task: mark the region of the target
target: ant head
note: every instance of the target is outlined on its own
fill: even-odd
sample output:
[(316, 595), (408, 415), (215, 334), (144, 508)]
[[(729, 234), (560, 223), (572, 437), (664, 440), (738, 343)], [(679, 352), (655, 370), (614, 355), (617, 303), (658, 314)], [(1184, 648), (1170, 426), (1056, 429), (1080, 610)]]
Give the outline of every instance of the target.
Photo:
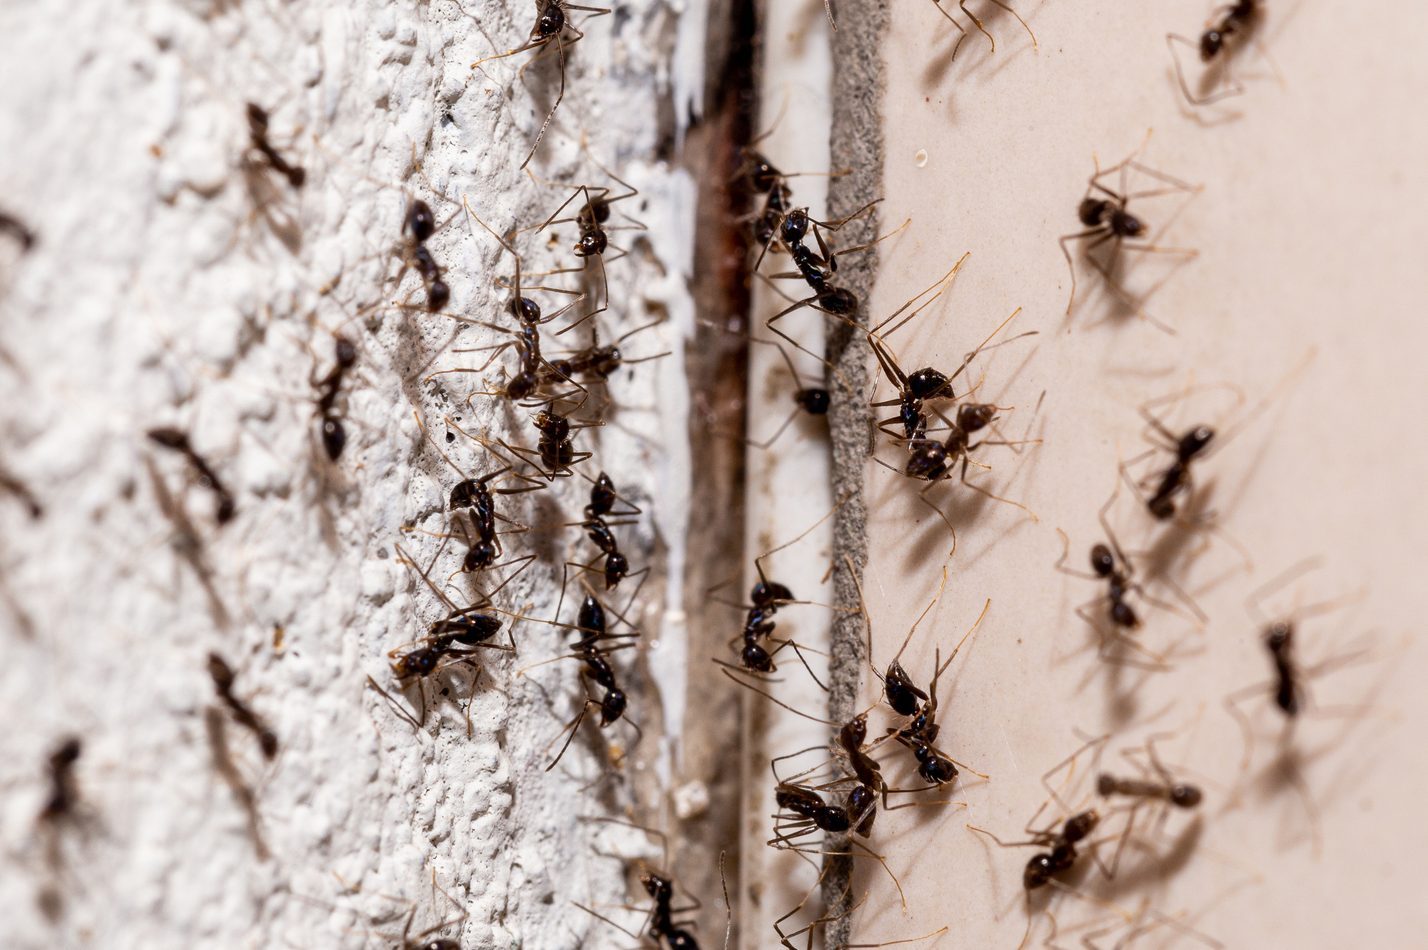
[(617, 688), (611, 688), (606, 694), (600, 703), (602, 722), (602, 727), (611, 724), (622, 716), (627, 706), (627, 699), (625, 693)]
[(1082, 224), (1087, 227), (1094, 227), (1100, 224), (1109, 203), (1104, 199), (1085, 197), (1079, 204), (1077, 214)]
[(775, 672), (777, 668), (772, 660), (771, 656), (760, 644), (751, 642), (745, 644), (742, 650), (741, 659), (744, 668), (751, 671), (768, 673)]
[(606, 630), (606, 617), (603, 607), (593, 595), (587, 593), (578, 612), (577, 625), (582, 631), (595, 634), (604, 634)]
[(794, 395), (794, 402), (806, 412), (812, 415), (826, 415), (830, 408), (831, 398), (828, 390), (821, 388), (804, 388), (796, 391)]
[(1211, 427), (1202, 425), (1194, 428), (1181, 437), (1177, 446), (1177, 453), (1180, 459), (1187, 461), (1200, 453), (1210, 444), (1214, 437), (1216, 431)]
[(760, 580), (751, 588), (750, 599), (754, 606), (761, 608), (766, 608), (780, 602), (794, 601), (795, 596), (787, 586), (780, 583), (764, 580)]
[(1094, 810), (1089, 810), (1073, 816), (1067, 820), (1063, 828), (1062, 837), (1068, 842), (1073, 843), (1081, 841), (1090, 835), (1099, 824), (1099, 814)]
[(613, 345), (608, 347), (603, 347), (595, 349), (595, 361), (591, 371), (602, 378), (606, 378), (616, 372), (622, 364), (623, 360), (622, 354), (618, 347)]
[(1271, 653), (1277, 654), (1287, 649), (1292, 643), (1294, 627), (1291, 621), (1281, 621), (1270, 624), (1265, 634), (1265, 644)]
[(662, 903), (669, 901), (673, 894), (673, 885), (669, 879), (653, 873), (646, 873), (641, 876), (641, 882), (650, 897), (657, 902)]
[(564, 442), (568, 439), (570, 431), (570, 424), (568, 419), (547, 409), (542, 409), (537, 415), (534, 421), (535, 426), (545, 438), (558, 442)]
[(1055, 869), (1051, 855), (1044, 853), (1035, 854), (1028, 862), (1023, 872), (1023, 886), (1028, 891), (1036, 889), (1048, 884)]
[(409, 205), (405, 222), (405, 226), (417, 244), (422, 244), (431, 237), (435, 230), (435, 218), (431, 208), (427, 203), (419, 199), (414, 199)]
[(861, 714), (846, 722), (840, 729), (840, 741), (847, 747), (856, 748), (862, 745), (867, 735), (867, 721), (866, 714)]
[(607, 555), (604, 570), (605, 583), (607, 591), (616, 586), (620, 580), (628, 575), (629, 567), (628, 560), (624, 554), (617, 551)]
[(749, 151), (748, 156), (748, 180), (754, 189), (760, 192), (773, 192), (784, 177), (781, 171), (774, 166), (767, 158), (757, 151)]
[(957, 425), (968, 433), (979, 431), (989, 425), (996, 416), (997, 408), (994, 404), (972, 403), (959, 405), (957, 415)]
[(429, 312), (438, 312), (444, 309), (450, 298), (450, 289), (444, 280), (435, 277), (427, 286), (427, 304)]
[(1152, 498), (1148, 504), (1148, 508), (1153, 517), (1162, 522), (1170, 519), (1176, 514), (1176, 504), (1173, 497), (1164, 497)]
[(1186, 784), (1177, 784), (1170, 789), (1170, 800), (1175, 806), (1183, 808), (1192, 808), (1199, 804), (1202, 798), (1202, 793), (1197, 787)]
[(784, 219), (780, 229), (780, 236), (784, 243), (791, 245), (799, 244), (806, 238), (810, 223), (806, 208), (800, 208), (790, 211)]
[(1199, 54), (1202, 62), (1208, 62), (1217, 56), (1223, 47), (1225, 39), (1224, 34), (1218, 30), (1211, 29), (1204, 32), (1200, 38), (1199, 47)]
[(532, 31), (532, 39), (548, 39), (554, 37), (564, 29), (566, 22), (565, 12), (559, 0), (547, 0), (542, 6), (535, 26)]
[(575, 254), (580, 257), (597, 256), (603, 254), (607, 247), (607, 239), (605, 233), (595, 227), (583, 231), (578, 241), (573, 249)]
[(328, 417), (323, 419), (321, 427), (321, 438), (324, 450), (328, 457), (333, 461), (337, 460), (345, 447), (346, 437), (345, 428), (337, 418)]
[(1115, 558), (1109, 546), (1103, 543), (1098, 543), (1091, 548), (1090, 563), (1095, 574), (1100, 577), (1108, 577), (1113, 573), (1115, 566)]
[(1104, 797), (1114, 794), (1117, 788), (1117, 783), (1115, 779), (1112, 775), (1105, 773), (1100, 773), (1097, 779), (1097, 794)]
[(1146, 229), (1146, 225), (1137, 217), (1122, 209), (1117, 209), (1112, 213), (1111, 222), (1111, 229), (1113, 233), (1121, 237), (1134, 238), (1142, 236)]
[(852, 292), (845, 289), (835, 287), (819, 294), (818, 303), (820, 307), (829, 312), (836, 314), (845, 315), (853, 313), (857, 308), (857, 298)]
[(494, 540), (481, 539), (472, 545), (463, 559), (463, 570), (469, 573), (481, 570), (491, 566), (495, 561), (498, 555)]
[(78, 738), (70, 737), (61, 744), (50, 757), (50, 763), (54, 768), (68, 767), (78, 760), (82, 751), (82, 744)]
[(534, 324), (540, 322), (542, 315), (540, 307), (530, 298), (522, 296), (514, 299), (508, 304), (508, 311), (524, 324)]
[(478, 479), (465, 479), (452, 488), (449, 498), (449, 509), (455, 510), (474, 506), (482, 499), (488, 495), (487, 487)]
[(265, 109), (255, 103), (249, 102), (246, 106), (246, 114), (249, 125), (255, 136), (266, 132), (269, 121), (269, 114)]
[(898, 715), (911, 716), (917, 712), (918, 701), (928, 697), (915, 685), (896, 659), (888, 666), (885, 677), (885, 694), (889, 705)]
[(925, 399), (937, 397), (951, 398), (953, 395), (948, 377), (941, 372), (931, 367), (926, 367), (908, 375), (906, 383), (909, 392), (918, 399)]

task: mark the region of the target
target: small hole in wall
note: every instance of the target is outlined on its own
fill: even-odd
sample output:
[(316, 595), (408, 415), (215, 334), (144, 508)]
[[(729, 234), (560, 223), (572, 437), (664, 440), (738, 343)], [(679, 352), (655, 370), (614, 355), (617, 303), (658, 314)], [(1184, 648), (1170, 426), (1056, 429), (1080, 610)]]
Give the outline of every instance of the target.
[(927, 151), (924, 149), (919, 149), (914, 156), (914, 162), (917, 167), (921, 168), (927, 165), (929, 158)]

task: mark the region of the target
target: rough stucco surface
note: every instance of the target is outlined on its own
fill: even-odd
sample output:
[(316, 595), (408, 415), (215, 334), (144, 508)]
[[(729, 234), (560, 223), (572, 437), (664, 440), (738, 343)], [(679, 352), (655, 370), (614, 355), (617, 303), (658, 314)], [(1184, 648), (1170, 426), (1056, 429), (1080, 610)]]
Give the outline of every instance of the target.
[[(636, 688), (631, 711), (647, 732), (623, 778), (596, 782), (610, 770), (586, 730), (554, 773), (545, 747), (574, 712), (578, 664), (559, 662), (517, 678), (516, 670), (562, 651), (560, 631), (541, 624), (518, 625), (519, 657), (495, 654), (475, 691), (457, 674), (416, 732), (363, 679), (392, 684), (385, 656), (443, 610), (394, 556), (398, 540), (427, 564), (441, 543), (400, 527), (442, 530), (441, 503), (457, 476), (420, 440), (412, 413), (534, 445), (526, 413), (463, 399), (480, 377), (422, 377), (460, 363), (451, 346), (490, 344), (496, 334), (390, 304), (421, 293), (414, 275), (387, 286), (407, 195), (428, 199), (442, 220), (458, 211), (462, 194), (495, 227), (534, 223), (563, 196), (517, 171), (559, 80), (552, 63), (515, 79), (524, 56), (469, 70), (472, 61), (526, 40), (529, 3), (296, 5), (164, 3), (49, 8), (22, 2), (0, 11), (1, 205), (39, 232), (33, 253), (0, 257), (0, 433), (5, 465), (45, 506), (35, 521), (11, 498), (0, 499), (0, 620), (7, 657), (0, 679), (5, 722), (0, 878), (7, 946), (335, 946), (394, 937), (414, 904), (417, 930), (457, 913), (431, 888), (432, 872), (467, 917), (444, 932), (476, 946), (596, 946), (625, 938), (570, 902), (609, 906), (626, 898), (619, 852), (660, 859), (639, 836), (571, 817), (624, 811), (642, 763), (660, 763), (658, 698)], [(578, 157), (578, 140), (645, 192), (630, 213), (667, 234), (686, 186), (655, 158), (676, 14), (663, 2), (624, 2), (570, 52), (566, 98), (532, 169), (545, 178), (603, 179)], [(657, 446), (662, 431), (683, 432), (682, 405), (655, 395), (681, 374), (678, 356), (619, 374), (610, 424), (576, 439), (646, 513), (623, 541), (636, 566), (681, 543), (681, 514), (651, 505), (657, 487), (683, 477)], [(671, 323), (630, 341), (630, 357), (678, 347), (687, 248), (676, 238), (611, 263), (609, 334), (667, 313)], [(236, 691), (270, 721), (283, 747), (267, 764), (249, 734), (230, 721), (226, 736), (238, 770), (255, 790), (269, 861), (257, 860), (238, 802), (215, 770), (202, 719), (214, 699), (204, 660), (216, 649), (239, 671)], [(459, 215), (429, 242), (453, 289), (450, 312), (499, 321), (510, 261), (475, 223)], [(35, 828), (49, 751), (68, 733), (85, 741), (77, 777), (84, 805), (51, 862)], [(577, 479), (554, 494), (502, 504), (534, 530), (507, 547), (541, 546), (546, 566), (589, 547), (568, 528), (589, 486)], [(341, 398), (350, 441), (338, 466), (320, 456), (310, 376), (328, 371), (336, 330), (357, 340), (360, 360)], [(278, 148), (310, 170), (300, 194), (269, 174), (260, 211), (240, 174), (246, 100), (268, 107)], [(237, 493), (238, 517), (219, 530), (208, 492), (142, 436), (152, 425), (181, 425)], [(508, 606), (550, 617), (560, 572), (540, 565), (502, 592)], [(159, 483), (194, 523), (201, 546), (192, 552), (160, 507)], [(471, 472), (491, 465), (460, 437), (444, 448)], [(660, 584), (645, 587), (646, 633), (659, 631)], [(47, 920), (35, 897), (51, 887), (63, 894), (58, 916)], [(532, 269), (570, 260), (539, 253), (545, 236), (527, 241)], [(441, 582), (457, 565), (449, 547), (433, 573)], [(469, 695), (475, 735), (468, 740), (459, 706)], [(621, 724), (607, 735), (627, 745), (634, 736)]]

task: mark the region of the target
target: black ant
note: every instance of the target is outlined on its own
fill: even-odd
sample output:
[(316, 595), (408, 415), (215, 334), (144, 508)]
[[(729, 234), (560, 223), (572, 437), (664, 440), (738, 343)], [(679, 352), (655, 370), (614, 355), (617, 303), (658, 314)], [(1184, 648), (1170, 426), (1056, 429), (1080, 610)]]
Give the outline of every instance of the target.
[(285, 178), (294, 189), (299, 189), (303, 186), (306, 176), (304, 168), (290, 164), (274, 147), (268, 139), (269, 116), (266, 110), (254, 103), (249, 102), (246, 107), (246, 114), (251, 142), (251, 148), (260, 153), (269, 166)]
[[(1074, 612), (1101, 635), (1100, 657), (1115, 662), (1129, 662), (1115, 647), (1124, 646), (1146, 653), (1155, 661), (1154, 669), (1161, 669), (1165, 658), (1150, 651), (1128, 634), (1141, 628), (1142, 619), (1128, 599), (1133, 593), (1157, 608), (1175, 611), (1175, 607), (1150, 595), (1135, 578), (1134, 566), (1119, 544), (1108, 520), (1108, 513), (1119, 497), (1119, 481), (1116, 489), (1098, 512), (1098, 518), (1107, 541), (1092, 545), (1089, 557), (1091, 572), (1080, 571), (1066, 566), (1070, 550), (1069, 537), (1057, 528), (1063, 542), (1063, 552), (1053, 568), (1071, 576), (1106, 583), (1105, 593), (1077, 607)], [(1192, 611), (1197, 622), (1203, 623), (1206, 617), (1181, 589), (1166, 577), (1162, 579)], [(1104, 606), (1104, 616), (1097, 616), (1095, 611)], [(1103, 621), (1110, 623), (1109, 632), (1103, 625)]]
[[(524, 566), (516, 570), (490, 593), (468, 607), (458, 608), (431, 580), (427, 572), (398, 544), (396, 549), (403, 564), (416, 571), (428, 587), (448, 609), (447, 615), (429, 624), (427, 634), (418, 640), (388, 652), (392, 674), (403, 689), (415, 681), (421, 697), (421, 715), (420, 720), (392, 702), (390, 695), (368, 675), (367, 682), (387, 699), (394, 709), (417, 729), (424, 728), (427, 712), (424, 682), (429, 678), (455, 666), (467, 666), (477, 670), (472, 684), (479, 680), (481, 669), (473, 660), (483, 648), (513, 653), (514, 641), (509, 646), (489, 642), (500, 632), (503, 622), (491, 599), (519, 575)], [(465, 711), (469, 735), (472, 729), (469, 700)], [(511, 619), (527, 619), (511, 613)]]
[[(471, 65), (471, 69), (479, 69), (483, 63), (515, 55), (535, 49), (540, 51), (522, 67), (517, 75), (522, 75), (527, 68), (552, 48), (557, 51), (560, 67), (560, 85), (556, 99), (540, 128), (527, 156), (519, 167), (523, 169), (530, 163), (547, 129), (562, 101), (565, 90), (566, 49), (585, 37), (585, 33), (569, 22), (568, 15), (572, 10), (590, 13), (592, 18), (611, 13), (611, 9), (578, 5), (560, 0), (535, 0), (536, 20), (527, 42), (504, 52), (481, 59)], [(566, 29), (575, 35), (565, 40)]]
[(503, 441), (499, 443), (523, 460), (535, 466), (542, 477), (552, 483), (556, 478), (569, 477), (573, 474), (573, 467), (593, 455), (589, 452), (577, 452), (573, 446), (572, 435), (575, 430), (597, 426), (602, 423), (587, 422), (571, 423), (568, 413), (557, 410), (553, 400), (535, 415), (532, 423), (541, 434), (535, 450), (513, 445)]
[[(467, 432), (448, 417), (443, 420), (449, 428), (479, 444), (504, 465), (478, 478), (471, 478), (436, 444), (417, 415), (417, 425), (430, 445), (462, 478), (449, 492), (448, 508), (453, 514), (464, 510), (467, 520), (461, 526), (468, 549), (463, 559), (462, 571), (469, 573), (485, 570), (497, 566), (504, 554), (500, 533), (524, 533), (528, 528), (496, 512), (495, 496), (521, 494), (545, 488), (546, 484), (530, 476), (513, 471), (514, 465), (483, 440)], [(494, 481), (508, 475), (521, 483), (516, 487), (492, 488)], [(535, 559), (532, 553), (506, 563), (523, 565)], [(498, 519), (514, 526), (510, 532), (498, 532), (496, 523)], [(436, 535), (445, 538), (451, 535)]]
[(198, 474), (201, 482), (213, 492), (216, 503), (215, 518), (219, 524), (225, 524), (236, 515), (236, 500), (204, 458), (195, 451), (186, 432), (176, 428), (163, 427), (148, 430), (147, 435), (154, 443), (183, 455)]
[[(610, 308), (606, 264), (627, 256), (628, 250), (611, 245), (607, 231), (613, 230), (644, 230), (646, 226), (630, 217), (631, 225), (609, 226), (612, 208), (618, 202), (639, 196), (638, 190), (592, 158), (592, 163), (626, 190), (612, 196), (610, 186), (578, 185), (545, 221), (533, 230), (541, 231), (557, 224), (574, 222), (578, 232), (578, 239), (571, 251), (582, 261), (578, 267), (563, 268), (541, 273), (541, 277), (569, 273), (585, 273), (592, 257), (598, 262), (602, 290), (597, 308), (581, 316), (579, 320), (560, 330), (556, 335), (561, 335)], [(574, 217), (558, 217), (576, 197), (585, 197)], [(612, 248), (616, 253), (607, 259), (606, 252)]]
[(339, 335), (335, 340), (333, 368), (322, 379), (312, 381), (313, 386), (318, 389), (320, 394), (317, 403), (318, 414), (321, 419), (321, 438), (323, 447), (329, 459), (335, 462), (343, 452), (347, 439), (346, 427), (334, 407), (345, 375), (357, 362), (357, 349), (350, 339)]
[(403, 253), (403, 265), (396, 278), (398, 283), (408, 267), (415, 269), (423, 282), (427, 295), (427, 310), (434, 313), (444, 309), (450, 298), (450, 288), (442, 278), (442, 270), (426, 246), (426, 242), (438, 228), (431, 207), (423, 200), (415, 199), (410, 202), (404, 221), (403, 233), (406, 237)]
[[(575, 567), (581, 572), (596, 572), (602, 576), (606, 592), (615, 589), (624, 578), (631, 576), (628, 558), (620, 550), (612, 529), (637, 523), (630, 517), (642, 513), (642, 509), (627, 502), (625, 508), (617, 512), (615, 506), (617, 501), (621, 501), (613, 482), (606, 472), (602, 471), (592, 483), (589, 502), (584, 509), (585, 520), (568, 525), (582, 528), (601, 553), (590, 563), (566, 562), (561, 594), (556, 612), (559, 616), (570, 568)], [(647, 574), (650, 568), (646, 567), (632, 575), (637, 577)], [(599, 571), (595, 571), (595, 566), (602, 558), (604, 562)]]
[(1221, 90), (1198, 97), (1192, 94), (1186, 82), (1179, 58), (1175, 52), (1175, 44), (1180, 44), (1197, 50), (1200, 61), (1207, 66), (1222, 58), (1224, 75), (1228, 76), (1228, 58), (1241, 38), (1248, 39), (1262, 18), (1263, 10), (1261, 0), (1235, 0), (1220, 8), (1219, 16), (1201, 34), (1197, 42), (1173, 33), (1165, 35), (1173, 59), (1180, 88), (1187, 101), (1194, 106), (1205, 105), (1240, 94), (1244, 91), (1243, 85), (1233, 79)]
[(638, 631), (623, 634), (609, 633), (605, 608), (592, 593), (587, 593), (578, 611), (576, 628), (580, 636), (572, 646), (574, 651), (542, 662), (573, 658), (584, 664), (579, 675), (583, 684), (592, 679), (605, 693), (598, 701), (589, 697), (588, 691), (580, 710), (575, 717), (561, 732), (569, 734), (556, 757), (547, 765), (546, 771), (553, 769), (568, 748), (590, 708), (600, 709), (600, 727), (605, 728), (623, 717), (642, 736), (639, 726), (624, 715), (627, 707), (627, 695), (619, 686), (609, 658), (613, 652), (636, 646), (631, 641), (609, 646), (604, 645), (605, 641), (637, 639), (640, 635)]
[[(1147, 134), (1147, 139), (1131, 156), (1119, 163), (1103, 170), (1096, 161), (1094, 174), (1089, 178), (1086, 191), (1077, 208), (1077, 217), (1085, 230), (1061, 236), (1059, 242), (1071, 276), (1071, 290), (1066, 311), (1069, 317), (1074, 306), (1077, 287), (1076, 270), (1069, 247), (1071, 242), (1086, 241), (1082, 254), (1101, 275), (1110, 289), (1128, 306), (1166, 332), (1174, 335), (1174, 329), (1149, 316), (1114, 277), (1121, 252), (1158, 253), (1189, 259), (1199, 254), (1195, 249), (1160, 247), (1148, 241), (1148, 224), (1128, 210), (1130, 201), (1174, 194), (1197, 194), (1202, 186), (1191, 185), (1144, 165), (1136, 160), (1150, 138)], [(1126, 187), (1127, 173), (1132, 170), (1155, 179), (1167, 186), (1131, 193)], [(1103, 178), (1117, 172), (1121, 175), (1120, 191), (1112, 190), (1102, 183)], [(1091, 253), (1106, 243), (1111, 247), (1110, 257), (1104, 263)]]
[(74, 775), (75, 766), (82, 753), (82, 741), (75, 737), (67, 737), (51, 754), (48, 761), (48, 774), (50, 789), (37, 819), (43, 823), (52, 825), (73, 815), (80, 798)]
[(578, 386), (577, 377), (588, 382), (593, 380), (606, 381), (621, 368), (669, 356), (671, 351), (667, 351), (634, 359), (626, 359), (620, 349), (622, 343), (635, 334), (660, 325), (665, 320), (659, 319), (630, 330), (623, 334), (610, 344), (600, 345), (597, 332), (592, 333), (592, 342), (589, 346), (549, 360), (539, 375), (541, 383), (553, 385), (564, 381)]
[(16, 217), (4, 212), (0, 212), (0, 233), (10, 234), (20, 245), (22, 251), (27, 252), (33, 248), (37, 239), (35, 233), (26, 225)]
[[(805, 386), (801, 375), (790, 354), (778, 341), (758, 338), (728, 325), (701, 319), (700, 323), (718, 330), (739, 336), (751, 343), (776, 348), (786, 367), (794, 385), (791, 397), (793, 408), (771, 435), (762, 440), (748, 438), (739, 433), (726, 431), (717, 434), (742, 441), (747, 445), (767, 451), (801, 415), (818, 417), (827, 415), (832, 405), (830, 390), (824, 386)], [(706, 409), (707, 414), (712, 417), (713, 413)], [(716, 421), (711, 418), (711, 425)]]
[(490, 357), (480, 366), (473, 369), (461, 368), (433, 373), (433, 377), (450, 373), (481, 373), (507, 349), (515, 349), (519, 358), (519, 369), (498, 390), (473, 393), (470, 399), (477, 395), (497, 395), (517, 402), (539, 397), (549, 384), (567, 383), (574, 386), (576, 391), (585, 391), (566, 374), (561, 374), (542, 356), (540, 327), (559, 318), (584, 298), (578, 292), (543, 286), (531, 288), (575, 296), (575, 300), (546, 317), (538, 303), (523, 292), (521, 259), (513, 244), (515, 230), (500, 235), (468, 206), (463, 198), (463, 207), (514, 259), (513, 295), (506, 309), (517, 320), (518, 328), (514, 330), (501, 325), (463, 318), (462, 322), (470, 323), (510, 335), (511, 340), (491, 346), (454, 350), (458, 353), (490, 351)]
[[(798, 839), (820, 832), (840, 836), (852, 833), (865, 838), (870, 834), (877, 803), (877, 793), (871, 788), (859, 782), (852, 787), (843, 806), (828, 804), (816, 789), (796, 782), (780, 780), (776, 774), (775, 802), (780, 811), (774, 815), (773, 837), (765, 843), (776, 849), (804, 852), (804, 848), (796, 845)], [(906, 900), (898, 880), (883, 857), (870, 849), (855, 837), (847, 838), (848, 844), (861, 850), (837, 850), (818, 852), (827, 855), (866, 856), (877, 860), (893, 880), (905, 909)]]
[[(1149, 762), (1149, 768), (1137, 758), (1132, 760), (1143, 773), (1142, 777), (1121, 777), (1102, 771), (1097, 774), (1096, 784), (1097, 794), (1103, 798), (1121, 797), (1133, 799), (1116, 851), (1107, 870), (1107, 877), (1114, 878), (1119, 865), (1121, 854), (1128, 839), (1139, 809), (1146, 804), (1160, 804), (1163, 808), (1159, 825), (1163, 825), (1172, 808), (1186, 811), (1196, 808), (1203, 799), (1203, 792), (1198, 786), (1174, 779), (1169, 771), (1161, 762), (1155, 750), (1155, 742), (1170, 737), (1171, 733), (1160, 733), (1147, 738), (1143, 748)], [(1126, 750), (1121, 753), (1129, 759), (1133, 750)]]
[(257, 738), (264, 757), (270, 760), (276, 756), (279, 746), (278, 738), (268, 725), (231, 692), (237, 676), (222, 656), (215, 652), (209, 652), (208, 667), (217, 695), (238, 722), (253, 733)]

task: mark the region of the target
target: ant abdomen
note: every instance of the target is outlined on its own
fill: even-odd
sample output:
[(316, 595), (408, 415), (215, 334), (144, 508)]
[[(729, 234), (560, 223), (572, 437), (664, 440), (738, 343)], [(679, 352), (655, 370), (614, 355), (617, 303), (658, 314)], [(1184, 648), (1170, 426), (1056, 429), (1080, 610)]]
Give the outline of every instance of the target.
[(1181, 784), (1171, 787), (1169, 799), (1173, 805), (1182, 808), (1191, 808), (1197, 806), (1202, 799), (1202, 793), (1196, 786)]
[(345, 448), (346, 438), (345, 428), (340, 421), (334, 418), (323, 419), (321, 430), (321, 439), (325, 452), (331, 460), (336, 461), (340, 456)]
[(912, 395), (919, 399), (940, 398), (953, 398), (953, 393), (950, 387), (950, 381), (945, 374), (931, 367), (926, 367), (908, 375), (907, 380), (907, 386)]
[(1140, 621), (1133, 608), (1122, 600), (1112, 602), (1109, 613), (1110, 618), (1115, 625), (1127, 628), (1134, 628), (1139, 627)]
[(1023, 885), (1026, 890), (1034, 890), (1048, 884), (1055, 869), (1052, 864), (1052, 858), (1050, 854), (1040, 853), (1035, 855), (1028, 861), (1023, 874)]
[(436, 226), (435, 218), (431, 208), (424, 200), (416, 199), (410, 203), (405, 224), (414, 239), (418, 244), (422, 244), (434, 234)]
[(827, 415), (831, 402), (830, 394), (826, 389), (818, 388), (805, 388), (797, 391), (794, 396), (795, 403), (806, 412), (812, 415)]

